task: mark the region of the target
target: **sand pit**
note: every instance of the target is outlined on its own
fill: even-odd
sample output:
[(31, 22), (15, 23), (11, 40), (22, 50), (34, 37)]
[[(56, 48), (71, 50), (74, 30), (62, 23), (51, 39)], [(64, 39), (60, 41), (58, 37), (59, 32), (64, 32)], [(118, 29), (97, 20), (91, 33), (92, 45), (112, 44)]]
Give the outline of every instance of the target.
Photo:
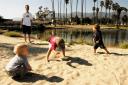
[(107, 48), (110, 50), (111, 54), (109, 55), (105, 54), (103, 50), (99, 49), (97, 54), (93, 54), (93, 51), (92, 46), (84, 45), (75, 45), (66, 48), (66, 52), (67, 58), (64, 60), (60, 62), (56, 61), (52, 61), (49, 63), (47, 63), (45, 58), (46, 52), (48, 48), (48, 45), (38, 44), (29, 44), (30, 48), (30, 56), (29, 60), (31, 65), (33, 69), (33, 73), (31, 77), (27, 77), (26, 79), (22, 80), (13, 80), (12, 78), (8, 77), (4, 70), (4, 67), (8, 62), (14, 55), (12, 52), (13, 46), (18, 43), (20, 42), (24, 42), (22, 38), (13, 38), (7, 37), (0, 35), (0, 81), (0, 85), (128, 85), (128, 61), (127, 63), (128, 57), (128, 50), (116, 48)]

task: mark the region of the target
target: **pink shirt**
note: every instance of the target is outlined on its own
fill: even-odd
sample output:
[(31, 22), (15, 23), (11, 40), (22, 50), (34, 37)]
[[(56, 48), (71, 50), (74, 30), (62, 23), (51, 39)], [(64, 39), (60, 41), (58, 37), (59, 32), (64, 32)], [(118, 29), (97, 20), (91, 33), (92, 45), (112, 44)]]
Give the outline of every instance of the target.
[(55, 36), (51, 36), (49, 40), (49, 42), (51, 46), (50, 45), (50, 50), (56, 50), (57, 44), (56, 46), (56, 41)]

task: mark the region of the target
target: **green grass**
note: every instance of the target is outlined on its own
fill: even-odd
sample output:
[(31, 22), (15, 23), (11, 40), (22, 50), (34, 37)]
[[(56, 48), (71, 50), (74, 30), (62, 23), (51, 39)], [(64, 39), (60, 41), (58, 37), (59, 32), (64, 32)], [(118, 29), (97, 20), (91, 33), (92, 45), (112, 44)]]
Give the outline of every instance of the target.
[(4, 33), (5, 36), (14, 37), (22, 37), (22, 35), (20, 33), (12, 31)]
[(119, 46), (119, 47), (124, 49), (128, 49), (128, 42), (122, 42), (124, 43), (120, 43)]

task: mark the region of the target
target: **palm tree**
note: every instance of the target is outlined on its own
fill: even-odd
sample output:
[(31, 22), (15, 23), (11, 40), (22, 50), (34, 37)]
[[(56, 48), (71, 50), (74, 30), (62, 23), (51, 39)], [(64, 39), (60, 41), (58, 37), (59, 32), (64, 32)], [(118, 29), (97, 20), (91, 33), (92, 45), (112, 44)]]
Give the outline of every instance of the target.
[(85, 19), (86, 17), (86, 0), (84, 1), (85, 13)]
[(94, 7), (92, 8), (93, 12), (93, 22), (95, 25), (95, 12), (96, 8)]
[(66, 8), (66, 22), (67, 20), (67, 6), (69, 2), (69, 0), (65, 0)]
[(62, 4), (62, 0), (60, 0), (60, 20), (62, 16), (61, 15)]
[[(100, 17), (101, 15), (100, 19), (102, 20), (102, 10), (104, 5), (104, 1), (101, 1), (100, 4), (101, 8), (101, 12)], [(101, 24), (101, 21), (100, 22)]]
[(78, 5), (78, 0), (76, 2), (76, 17), (78, 17), (77, 13)]
[(93, 14), (94, 22), (95, 24), (95, 18), (96, 14), (95, 16), (96, 12), (95, 14), (96, 8), (96, 6), (95, 5), (97, 0), (93, 0), (94, 6), (92, 10), (93, 10)]
[(115, 13), (116, 9), (116, 5), (114, 3), (112, 4), (113, 16)]
[(53, 14), (52, 13), (53, 25), (55, 22), (55, 13), (54, 4), (54, 0), (51, 0), (52, 4), (52, 8)]
[(60, 0), (58, 0), (58, 21), (60, 17)]
[(112, 6), (113, 2), (112, 0), (109, 0), (109, 7), (108, 5), (109, 13), (109, 19), (110, 19)]
[(120, 16), (122, 9), (118, 3), (115, 3), (116, 8), (117, 16), (116, 24), (119, 25), (120, 21)]
[(106, 11), (105, 17), (107, 21), (107, 15), (108, 17), (107, 12), (107, 11), (109, 7), (109, 0), (105, 0), (105, 10), (106, 8), (105, 13)]
[(73, 2), (73, 0), (70, 0), (70, 3), (71, 13), (70, 17), (71, 15), (71, 23), (72, 21), (72, 16), (73, 18), (72, 14), (73, 10), (72, 12)]
[(81, 22), (83, 25), (83, 12), (84, 0), (81, 0)]
[(99, 9), (97, 6), (96, 11), (96, 20), (98, 24), (98, 19)]

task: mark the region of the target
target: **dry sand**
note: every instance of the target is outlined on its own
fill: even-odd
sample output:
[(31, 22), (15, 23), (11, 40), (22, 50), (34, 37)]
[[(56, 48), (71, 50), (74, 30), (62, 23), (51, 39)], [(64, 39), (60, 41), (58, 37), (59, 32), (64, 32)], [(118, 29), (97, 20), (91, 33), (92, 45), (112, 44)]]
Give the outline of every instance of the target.
[(45, 58), (46, 53), (48, 46), (49, 45), (41, 44), (29, 44), (30, 48), (30, 58), (29, 60), (31, 65), (33, 69), (33, 76), (27, 78), (21, 81), (16, 81), (7, 76), (4, 70), (5, 65), (9, 62), (8, 61), (15, 55), (12, 52), (13, 47), (15, 44), (23, 42), (23, 39), (19, 38), (13, 38), (7, 37), (0, 35), (0, 85), (128, 85), (128, 50), (121, 49), (117, 48), (108, 48), (112, 54), (108, 55), (103, 53), (105, 52), (100, 49), (97, 51), (100, 53), (96, 54), (93, 54), (93, 51), (92, 46), (84, 45), (74, 45), (70, 47), (67, 47), (66, 51), (66, 55), (70, 57), (64, 61), (59, 62), (57, 61), (53, 61), (49, 63), (46, 63)]

